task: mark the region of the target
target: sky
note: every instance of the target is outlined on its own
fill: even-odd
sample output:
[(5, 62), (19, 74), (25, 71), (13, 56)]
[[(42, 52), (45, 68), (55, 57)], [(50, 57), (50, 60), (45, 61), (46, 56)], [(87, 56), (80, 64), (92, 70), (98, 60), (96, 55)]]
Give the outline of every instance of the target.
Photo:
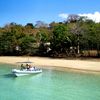
[(50, 23), (54, 21), (57, 22), (61, 22), (67, 19), (68, 15), (71, 14), (76, 14), (82, 16), (86, 16), (92, 19), (96, 22), (100, 22), (100, 0), (0, 0), (0, 26), (3, 26), (12, 22), (16, 22), (15, 23), (24, 25), (28, 23), (32, 23), (35, 24), (37, 20), (38, 21), (42, 21), (46, 23)]

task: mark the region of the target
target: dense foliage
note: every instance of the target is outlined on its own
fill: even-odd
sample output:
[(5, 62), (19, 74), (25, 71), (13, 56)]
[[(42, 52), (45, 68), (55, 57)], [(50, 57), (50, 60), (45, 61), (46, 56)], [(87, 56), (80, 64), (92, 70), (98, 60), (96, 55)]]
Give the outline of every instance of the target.
[(50, 23), (49, 25), (41, 21), (38, 21), (35, 26), (31, 23), (28, 23), (24, 26), (15, 23), (11, 23), (0, 28), (0, 55), (31, 55), (50, 56), (64, 57), (73, 56), (91, 56), (100, 57), (100, 23), (96, 23), (84, 17), (80, 17), (76, 15), (70, 15), (66, 21), (57, 23), (55, 22)]

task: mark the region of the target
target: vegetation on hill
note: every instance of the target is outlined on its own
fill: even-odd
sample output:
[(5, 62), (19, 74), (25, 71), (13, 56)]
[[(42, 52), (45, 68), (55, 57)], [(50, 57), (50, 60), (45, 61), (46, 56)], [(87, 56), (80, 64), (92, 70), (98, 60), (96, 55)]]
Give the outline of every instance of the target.
[(53, 22), (49, 24), (49, 25), (41, 21), (37, 21), (36, 25), (31, 24), (33, 23), (28, 23), (24, 26), (15, 23), (11, 23), (0, 28), (0, 55), (28, 55), (35, 56), (33, 55), (43, 56), (62, 57), (68, 57), (86, 56), (91, 56), (100, 57), (100, 23), (96, 23), (91, 20), (90, 20), (85, 17), (81, 17), (76, 15), (69, 15), (67, 20), (63, 22)]

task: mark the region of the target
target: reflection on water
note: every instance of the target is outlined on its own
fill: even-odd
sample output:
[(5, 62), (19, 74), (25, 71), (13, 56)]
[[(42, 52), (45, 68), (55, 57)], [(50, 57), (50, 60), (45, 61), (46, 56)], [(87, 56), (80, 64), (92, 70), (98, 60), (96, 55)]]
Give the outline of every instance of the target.
[(33, 75), (29, 75), (18, 77), (14, 77), (11, 73), (11, 65), (1, 64), (0, 65), (0, 100), (100, 100), (100, 75), (90, 74), (80, 73), (72, 72), (56, 71), (48, 69), (49, 70), (44, 69), (42, 73)]
[(2, 76), (4, 76), (4, 78), (14, 78), (16, 77), (12, 74), (6, 74)]

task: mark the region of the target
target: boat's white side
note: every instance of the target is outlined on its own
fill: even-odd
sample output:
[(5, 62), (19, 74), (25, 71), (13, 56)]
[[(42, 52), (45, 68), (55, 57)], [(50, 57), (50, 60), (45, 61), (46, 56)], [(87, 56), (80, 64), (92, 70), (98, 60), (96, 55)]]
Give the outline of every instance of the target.
[(12, 69), (12, 73), (16, 76), (20, 76), (32, 74), (41, 73), (42, 71), (42, 69), (35, 69), (29, 70), (25, 69), (21, 70), (16, 69)]

